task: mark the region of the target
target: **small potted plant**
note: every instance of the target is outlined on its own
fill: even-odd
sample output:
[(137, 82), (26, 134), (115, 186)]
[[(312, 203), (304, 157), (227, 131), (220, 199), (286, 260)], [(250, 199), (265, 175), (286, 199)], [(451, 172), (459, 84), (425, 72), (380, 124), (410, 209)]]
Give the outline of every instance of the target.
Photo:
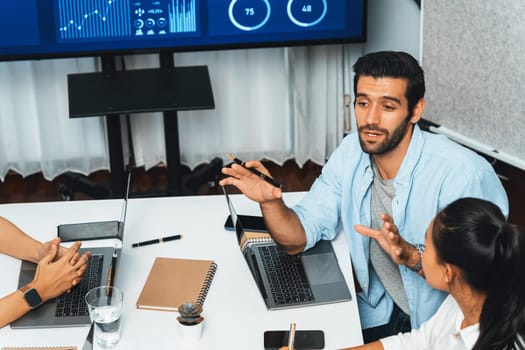
[(196, 303), (190, 302), (186, 302), (178, 307), (178, 311), (180, 315), (176, 318), (181, 326), (182, 336), (186, 341), (190, 342), (194, 342), (199, 340), (202, 334), (202, 327), (204, 319), (201, 315), (202, 311), (202, 307)]
[(200, 323), (205, 319), (201, 315), (202, 311), (202, 307), (200, 305), (190, 302), (186, 302), (178, 307), (178, 309), (180, 316), (177, 317), (177, 319), (181, 324), (190, 326), (195, 325)]

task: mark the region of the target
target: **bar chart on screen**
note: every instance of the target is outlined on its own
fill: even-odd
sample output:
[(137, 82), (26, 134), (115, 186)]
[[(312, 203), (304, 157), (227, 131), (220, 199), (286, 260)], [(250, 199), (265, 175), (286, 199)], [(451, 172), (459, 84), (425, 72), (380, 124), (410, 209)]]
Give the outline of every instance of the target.
[(63, 41), (102, 40), (107, 40), (119, 38), (138, 38), (142, 37), (146, 40), (171, 35), (197, 32), (197, 7), (196, 0), (145, 0), (141, 1), (119, 0), (57, 0), (56, 5), (56, 10), (60, 25), (57, 32), (59, 39)]

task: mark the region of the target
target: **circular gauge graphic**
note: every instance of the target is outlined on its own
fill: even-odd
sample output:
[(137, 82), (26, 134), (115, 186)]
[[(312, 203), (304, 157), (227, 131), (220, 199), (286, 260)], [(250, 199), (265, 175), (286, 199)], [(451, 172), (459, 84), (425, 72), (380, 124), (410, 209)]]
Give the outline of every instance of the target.
[(166, 19), (161, 17), (157, 21), (157, 25), (162, 28), (166, 27), (167, 23), (167, 20)]
[(155, 20), (152, 18), (147, 18), (145, 22), (145, 26), (148, 28), (153, 28), (155, 25)]
[(136, 19), (134, 22), (134, 26), (136, 29), (140, 29), (144, 27), (144, 21), (141, 19)]
[(251, 31), (259, 29), (266, 24), (270, 17), (271, 11), (271, 7), (268, 0), (232, 0), (229, 6), (229, 18), (233, 25), (239, 29), (245, 31)]
[(289, 0), (287, 7), (287, 12), (289, 17), (292, 22), (298, 26), (305, 27), (315, 26), (317, 24), (322, 21), (326, 14), (328, 5), (326, 0)]

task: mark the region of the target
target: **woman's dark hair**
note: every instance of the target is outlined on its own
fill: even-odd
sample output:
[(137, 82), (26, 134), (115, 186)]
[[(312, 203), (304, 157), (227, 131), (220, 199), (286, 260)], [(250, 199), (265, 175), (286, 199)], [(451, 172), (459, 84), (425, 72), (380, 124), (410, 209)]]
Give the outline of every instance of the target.
[(437, 215), (433, 225), (432, 238), (438, 259), (445, 263), (453, 264), (459, 268), (462, 278), (474, 289), (487, 295), (481, 312), (479, 324), (480, 336), (472, 349), (476, 350), (487, 349), (494, 350), (513, 349), (517, 334), (523, 335), (525, 328), (525, 231), (520, 227), (507, 223), (500, 209), (492, 203), (481, 199), (471, 198), (463, 198), (453, 202)]
[(423, 70), (416, 59), (409, 54), (404, 52), (386, 51), (380, 51), (367, 54), (359, 58), (353, 66), (354, 74), (354, 97), (357, 93), (357, 82), (361, 76), (370, 76), (374, 78), (390, 77), (393, 78), (405, 78), (407, 81), (407, 87), (405, 95), (408, 101), (408, 107), (409, 115), (412, 115), (413, 109), (419, 100), (424, 97), (425, 91), (425, 87), (424, 74)]

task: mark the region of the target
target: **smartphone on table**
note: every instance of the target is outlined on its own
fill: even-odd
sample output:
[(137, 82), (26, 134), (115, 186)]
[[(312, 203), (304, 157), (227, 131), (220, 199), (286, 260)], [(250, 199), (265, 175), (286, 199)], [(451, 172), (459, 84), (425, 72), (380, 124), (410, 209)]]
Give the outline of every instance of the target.
[[(323, 349), (325, 345), (324, 334), (323, 330), (296, 330), (295, 335), (294, 347), (296, 350), (307, 349)], [(288, 345), (289, 330), (270, 330), (264, 332), (264, 346), (265, 350), (278, 350), (280, 347)]]
[[(267, 232), (267, 228), (263, 216), (242, 215), (238, 215), (238, 217), (241, 221), (244, 229), (251, 231), (260, 232)], [(229, 215), (226, 220), (224, 226), (226, 230), (234, 231), (231, 215)]]

